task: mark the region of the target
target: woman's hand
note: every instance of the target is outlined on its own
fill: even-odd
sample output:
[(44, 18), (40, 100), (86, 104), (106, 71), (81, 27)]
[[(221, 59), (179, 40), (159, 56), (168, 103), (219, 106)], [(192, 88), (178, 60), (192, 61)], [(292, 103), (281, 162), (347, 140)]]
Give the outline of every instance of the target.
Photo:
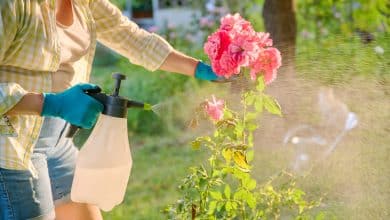
[(218, 79), (219, 77), (215, 74), (210, 66), (206, 64), (201, 61), (199, 61), (195, 70), (195, 78), (200, 79), (211, 81), (219, 80)]
[(44, 97), (42, 110), (41, 115), (44, 116), (48, 116), (59, 117), (74, 125), (84, 128), (92, 128), (96, 122), (99, 115), (103, 110), (103, 104), (102, 104), (90, 96), (85, 93), (86, 90), (95, 89), (99, 89), (99, 87), (95, 85), (91, 84), (78, 84), (58, 94), (54, 93), (43, 93)]
[(215, 74), (210, 66), (196, 59), (174, 50), (168, 56), (164, 62), (159, 69), (166, 71), (179, 73), (190, 76), (194, 76), (196, 78), (216, 82), (230, 82), (232, 79), (227, 79), (223, 77), (219, 77)]
[(195, 78), (212, 81), (212, 82), (223, 83), (230, 82), (235, 78), (234, 76), (228, 79), (224, 77), (217, 76), (216, 74), (209, 65), (204, 63), (201, 61), (198, 62), (195, 72)]

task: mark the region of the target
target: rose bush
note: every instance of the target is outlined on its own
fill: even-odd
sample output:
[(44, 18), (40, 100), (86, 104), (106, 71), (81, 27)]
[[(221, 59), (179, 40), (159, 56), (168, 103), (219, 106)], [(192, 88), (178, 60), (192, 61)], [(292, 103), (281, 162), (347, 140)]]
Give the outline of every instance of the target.
[[(179, 188), (181, 192), (181, 198), (175, 203), (167, 207), (165, 211), (168, 219), (258, 219), (279, 218), (283, 216), (290, 218), (305, 219), (308, 215), (308, 211), (318, 205), (317, 201), (308, 202), (304, 197), (305, 193), (296, 187), (294, 179), (292, 175), (284, 171), (277, 175), (269, 178), (268, 182), (258, 183), (251, 172), (252, 168), (251, 162), (254, 158), (254, 138), (253, 133), (258, 127), (256, 120), (264, 110), (272, 114), (281, 116), (281, 109), (275, 100), (263, 92), (265, 86), (263, 78), (258, 77), (256, 90), (247, 92), (242, 96), (243, 112), (239, 113), (230, 110), (224, 101), (213, 96), (211, 101), (206, 100), (205, 110), (214, 123), (215, 131), (211, 135), (196, 138), (192, 143), (193, 149), (207, 149), (209, 154), (208, 160), (195, 167), (190, 168), (190, 172), (183, 180)], [(279, 182), (286, 180), (281, 184), (273, 184), (277, 178)]]
[[(250, 74), (242, 77), (250, 77), (257, 84), (255, 88), (242, 94), (241, 102), (243, 111), (239, 112), (232, 111), (224, 101), (213, 96), (211, 101), (207, 100), (204, 109), (214, 123), (215, 129), (212, 135), (197, 138), (192, 143), (193, 149), (208, 148), (209, 156), (208, 161), (196, 167), (192, 167), (180, 186), (182, 196), (176, 203), (169, 206), (165, 211), (169, 219), (257, 219), (278, 218), (283, 215), (289, 218), (293, 217), (300, 219), (307, 217), (307, 212), (319, 203), (305, 200), (303, 191), (295, 187), (295, 182), (291, 175), (284, 171), (275, 177), (270, 177), (269, 181), (259, 184), (251, 172), (252, 168), (251, 162), (254, 157), (254, 132), (258, 127), (256, 120), (265, 110), (270, 113), (281, 116), (281, 109), (276, 100), (264, 93), (265, 86), (273, 81), (281, 64), (281, 56), (278, 50), (272, 47), (272, 41), (267, 33), (255, 32), (250, 23), (237, 14), (233, 15), (228, 15), (221, 19), (221, 25), (218, 31), (210, 35), (204, 47), (206, 53), (211, 61), (212, 67), (218, 75), (228, 78), (235, 74), (248, 73)], [(288, 180), (279, 186), (273, 183), (276, 177), (287, 177)]]

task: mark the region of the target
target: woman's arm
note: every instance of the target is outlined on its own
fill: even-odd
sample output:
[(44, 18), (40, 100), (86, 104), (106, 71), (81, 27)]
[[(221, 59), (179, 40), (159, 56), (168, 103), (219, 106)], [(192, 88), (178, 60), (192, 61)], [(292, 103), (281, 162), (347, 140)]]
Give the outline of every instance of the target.
[(194, 76), (196, 68), (199, 62), (200, 61), (196, 59), (186, 55), (178, 51), (174, 50), (168, 56), (161, 66), (160, 69), (166, 71), (179, 73), (190, 76)]
[(22, 98), (17, 104), (6, 113), (6, 115), (11, 115), (9, 116), (22, 114), (27, 115), (40, 115), (42, 110), (43, 102), (43, 95), (39, 93), (26, 93)]
[(113, 4), (108, 0), (95, 0), (90, 3), (91, 11), (96, 25), (97, 39), (99, 42), (112, 49), (116, 52), (128, 58), (131, 63), (142, 66), (151, 71), (159, 69), (167, 57), (173, 50), (171, 45), (158, 35), (150, 33), (141, 28), (136, 24), (128, 19), (127, 17), (123, 16), (121, 11)]
[(190, 76), (194, 76), (199, 79), (215, 81), (219, 79), (210, 66), (204, 63), (200, 62), (196, 59), (183, 54), (172, 48), (173, 47), (160, 36), (146, 31), (141, 28), (122, 14), (120, 10), (108, 0), (95, 0), (90, 5), (93, 16), (95, 20), (98, 40), (105, 45), (126, 57), (134, 64), (140, 65), (151, 71), (159, 69), (171, 72), (179, 73)]
[(99, 87), (93, 84), (78, 84), (60, 93), (26, 93), (14, 107), (5, 114), (10, 115), (36, 115), (54, 117), (59, 117), (72, 124), (85, 128), (91, 128), (96, 122), (99, 115), (103, 110), (104, 107), (101, 103), (84, 92), (93, 89), (99, 89)]

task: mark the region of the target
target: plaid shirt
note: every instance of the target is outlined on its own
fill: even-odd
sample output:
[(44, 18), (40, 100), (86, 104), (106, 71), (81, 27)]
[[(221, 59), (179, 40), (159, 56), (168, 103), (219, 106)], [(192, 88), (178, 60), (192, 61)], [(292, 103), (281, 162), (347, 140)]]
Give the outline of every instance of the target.
[[(4, 115), (28, 92), (51, 92), (51, 76), (59, 69), (60, 53), (59, 41), (56, 30), (55, 7), (55, 0), (0, 0), (0, 167), (17, 170), (29, 170), (35, 175), (35, 170), (31, 162), (31, 155), (42, 125), (43, 120), (40, 116), (24, 115), (10, 116)], [(91, 45), (87, 54), (74, 64), (75, 70), (75, 77), (71, 83), (88, 82), (97, 40), (112, 49), (126, 57), (133, 63), (144, 67), (152, 71), (158, 69), (172, 50), (171, 46), (162, 38), (154, 34), (148, 33), (122, 15), (120, 10), (107, 0), (73, 0), (74, 5), (82, 14), (87, 24), (91, 37)]]

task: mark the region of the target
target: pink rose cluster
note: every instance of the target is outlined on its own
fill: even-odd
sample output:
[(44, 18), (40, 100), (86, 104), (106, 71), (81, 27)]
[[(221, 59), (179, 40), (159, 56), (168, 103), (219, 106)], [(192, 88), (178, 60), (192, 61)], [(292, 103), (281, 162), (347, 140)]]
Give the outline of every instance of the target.
[(242, 18), (238, 13), (233, 15), (229, 14), (222, 18), (220, 27), (216, 32), (209, 36), (207, 41), (204, 46), (205, 53), (207, 54), (210, 59), (213, 70), (218, 76), (222, 76), (228, 78), (235, 74), (239, 74), (242, 68), (249, 68), (252, 80), (256, 79), (258, 75), (263, 74), (266, 84), (270, 83), (276, 78), (277, 70), (281, 65), (281, 56), (279, 50), (273, 47), (272, 48), (273, 43), (269, 36), (269, 33), (257, 32), (253, 29), (251, 23)]
[(210, 117), (215, 121), (218, 121), (222, 119), (223, 117), (224, 101), (219, 99), (216, 99), (214, 95), (212, 95), (212, 100), (210, 101), (206, 100), (205, 110)]

